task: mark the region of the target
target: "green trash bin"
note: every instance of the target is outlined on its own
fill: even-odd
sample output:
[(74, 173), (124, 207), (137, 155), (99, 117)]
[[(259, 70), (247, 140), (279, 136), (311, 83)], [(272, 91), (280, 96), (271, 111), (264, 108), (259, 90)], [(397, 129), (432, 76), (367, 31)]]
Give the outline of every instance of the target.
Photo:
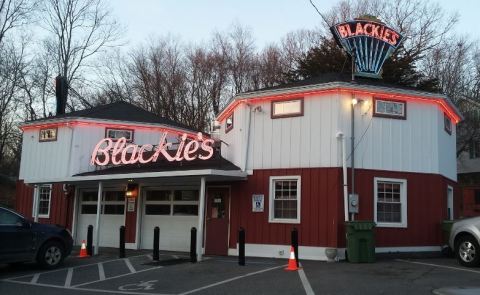
[(354, 263), (371, 263), (375, 262), (375, 237), (374, 232), (375, 222), (371, 221), (352, 221), (344, 223), (346, 227), (347, 247), (347, 251), (348, 261)]

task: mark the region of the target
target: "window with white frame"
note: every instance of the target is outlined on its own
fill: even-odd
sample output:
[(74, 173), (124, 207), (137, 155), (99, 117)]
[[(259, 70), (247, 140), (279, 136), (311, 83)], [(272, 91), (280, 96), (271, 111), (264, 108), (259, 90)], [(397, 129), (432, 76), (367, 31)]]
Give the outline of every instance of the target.
[(407, 181), (404, 179), (378, 178), (374, 178), (374, 196), (375, 200), (374, 205), (374, 213), (377, 226), (382, 227), (407, 227)]
[(301, 176), (270, 176), (269, 207), (269, 222), (288, 223), (300, 223), (301, 186)]
[(109, 138), (115, 141), (123, 137), (125, 137), (127, 142), (133, 142), (134, 132), (134, 130), (128, 129), (120, 129), (106, 128), (105, 132), (106, 138)]
[(198, 214), (199, 195), (198, 190), (160, 190), (150, 189), (145, 191), (145, 215), (152, 215), (197, 216)]
[(231, 130), (233, 129), (234, 125), (234, 113), (231, 114), (231, 115), (226, 118), (225, 125), (225, 133), (227, 133)]
[(373, 115), (378, 117), (382, 117), (402, 119), (406, 119), (406, 101), (390, 100), (386, 100), (374, 98), (374, 111)]
[(272, 101), (272, 105), (271, 103), (272, 108), (271, 117), (274, 118), (283, 118), (288, 117), (303, 116), (303, 98), (299, 98), (301, 99), (286, 100), (278, 101)]
[(450, 136), (452, 133), (452, 123), (450, 118), (445, 114), (444, 115), (444, 129)]
[[(38, 195), (39, 193), (38, 200), (38, 217), (43, 218), (49, 218), (50, 209), (51, 197), (52, 185), (50, 184), (46, 184), (48, 185), (40, 185), (37, 189), (39, 190)], [(32, 215), (35, 218), (36, 202), (37, 201), (34, 197)]]

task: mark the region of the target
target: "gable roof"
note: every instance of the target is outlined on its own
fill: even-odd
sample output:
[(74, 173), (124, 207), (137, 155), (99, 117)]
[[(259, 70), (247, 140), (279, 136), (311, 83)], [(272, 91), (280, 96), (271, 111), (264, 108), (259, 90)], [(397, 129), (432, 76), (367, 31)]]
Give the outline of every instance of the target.
[(24, 122), (24, 125), (37, 124), (46, 121), (52, 121), (70, 119), (86, 118), (95, 119), (139, 123), (159, 124), (195, 131), (183, 124), (157, 115), (127, 102), (121, 101), (117, 102), (101, 105), (91, 108), (75, 111), (68, 113)]

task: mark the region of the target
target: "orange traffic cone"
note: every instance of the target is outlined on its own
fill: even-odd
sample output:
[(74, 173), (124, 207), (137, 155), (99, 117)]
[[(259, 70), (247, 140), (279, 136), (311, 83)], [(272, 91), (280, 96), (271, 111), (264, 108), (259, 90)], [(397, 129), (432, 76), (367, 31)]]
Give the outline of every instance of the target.
[(294, 250), (293, 246), (291, 246), (290, 257), (288, 263), (288, 267), (284, 269), (286, 270), (289, 271), (295, 271), (299, 269), (297, 266)]
[(82, 240), (82, 243), (80, 252), (78, 256), (78, 257), (82, 258), (90, 256), (87, 253), (85, 242), (85, 240)]

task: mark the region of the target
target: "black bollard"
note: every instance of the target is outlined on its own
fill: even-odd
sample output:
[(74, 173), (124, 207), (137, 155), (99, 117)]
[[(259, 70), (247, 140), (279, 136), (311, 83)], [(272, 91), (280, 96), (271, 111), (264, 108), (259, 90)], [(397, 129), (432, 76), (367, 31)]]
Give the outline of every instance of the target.
[(245, 232), (244, 228), (240, 227), (238, 234), (239, 253), (239, 259), (238, 261), (239, 265), (244, 266), (245, 264)]
[(119, 258), (125, 258), (125, 226), (121, 225), (123, 226), (120, 226), (120, 230), (119, 249)]
[(196, 263), (197, 261), (196, 245), (197, 237), (197, 229), (194, 227), (192, 227), (191, 230), (191, 235), (190, 254), (190, 260), (192, 263)]
[(154, 229), (153, 249), (153, 260), (158, 261), (159, 259), (159, 242), (160, 236), (159, 238), (160, 230), (158, 226), (157, 225)]
[(93, 254), (93, 226), (91, 225), (88, 226), (87, 237), (87, 247), (86, 245), (87, 253), (90, 256), (94, 255)]
[(299, 267), (298, 244), (298, 231), (296, 228), (292, 228), (294, 229), (291, 232), (291, 243), (294, 249), (295, 256), (296, 260), (297, 267)]

